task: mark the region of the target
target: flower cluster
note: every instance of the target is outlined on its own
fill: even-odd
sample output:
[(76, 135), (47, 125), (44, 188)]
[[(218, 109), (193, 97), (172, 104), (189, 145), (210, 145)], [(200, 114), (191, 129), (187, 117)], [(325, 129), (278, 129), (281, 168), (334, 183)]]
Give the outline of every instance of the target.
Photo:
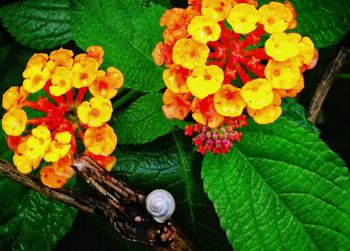
[(281, 104), (281, 99), (287, 97), (294, 97), (304, 88), (303, 72), (314, 67), (317, 61), (317, 52), (312, 41), (307, 37), (303, 37), (299, 34), (287, 31), (295, 28), (297, 24), (295, 10), (290, 3), (271, 2), (257, 8), (258, 4), (256, 0), (189, 0), (187, 9), (175, 8), (167, 10), (161, 18), (160, 25), (165, 27), (163, 34), (164, 41), (157, 44), (153, 52), (153, 57), (157, 65), (165, 65), (167, 69), (163, 73), (163, 79), (167, 88), (163, 96), (163, 112), (167, 118), (183, 120), (191, 113), (193, 118), (198, 124), (212, 128), (226, 127), (225, 121), (239, 117), (246, 112), (250, 116), (259, 124), (266, 124), (274, 122), (282, 113)]
[[(20, 172), (26, 174), (38, 168), (41, 162), (45, 160), (45, 165), (40, 171), (41, 181), (47, 186), (53, 188), (60, 188), (74, 175), (74, 171), (71, 167), (72, 157), (79, 147), (85, 146), (85, 153), (95, 160), (103, 167), (108, 170), (112, 168), (116, 161), (115, 157), (110, 156), (117, 144), (117, 138), (112, 127), (107, 124), (111, 117), (113, 109), (110, 99), (114, 97), (123, 83), (123, 76), (120, 71), (113, 67), (109, 67), (107, 71), (99, 70), (99, 66), (103, 63), (104, 50), (98, 46), (92, 46), (87, 49), (87, 53), (74, 56), (72, 50), (62, 49), (52, 51), (50, 55), (42, 53), (34, 54), (29, 60), (23, 74), (24, 80), (22, 86), (14, 86), (10, 88), (3, 94), (2, 105), (6, 112), (2, 119), (2, 128), (8, 136), (7, 141), (10, 149), (14, 151), (13, 162)], [(85, 98), (90, 100), (84, 101)]]

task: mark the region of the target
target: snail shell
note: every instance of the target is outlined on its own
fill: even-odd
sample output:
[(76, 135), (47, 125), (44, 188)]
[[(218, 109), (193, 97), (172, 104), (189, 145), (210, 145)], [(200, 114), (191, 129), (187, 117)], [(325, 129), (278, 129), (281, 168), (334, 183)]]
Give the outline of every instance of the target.
[(162, 223), (169, 219), (175, 210), (175, 201), (173, 197), (168, 191), (161, 189), (156, 189), (146, 196), (146, 208), (149, 213), (153, 216), (154, 220), (160, 223)]

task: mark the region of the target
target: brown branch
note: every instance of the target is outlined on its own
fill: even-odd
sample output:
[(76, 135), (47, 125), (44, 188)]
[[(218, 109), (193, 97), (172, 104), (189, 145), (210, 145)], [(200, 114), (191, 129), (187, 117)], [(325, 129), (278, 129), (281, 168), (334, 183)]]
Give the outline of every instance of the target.
[(59, 201), (69, 205), (75, 207), (83, 212), (91, 214), (97, 214), (102, 210), (106, 210), (109, 206), (106, 202), (100, 201), (93, 197), (85, 196), (80, 195), (68, 190), (62, 189), (58, 190), (54, 190), (47, 187), (42, 184), (34, 177), (29, 175), (25, 175), (21, 173), (11, 164), (4, 160), (0, 159), (0, 174), (1, 174), (29, 188), (44, 195), (49, 198), (53, 200)]
[(180, 230), (169, 220), (163, 223), (156, 222), (147, 212), (144, 205), (145, 197), (142, 193), (136, 191), (129, 187), (124, 183), (115, 179), (101, 168), (87, 156), (81, 156), (74, 160), (75, 166), (73, 166), (80, 175), (100, 193), (102, 198), (81, 195), (65, 189), (54, 190), (47, 187), (40, 183), (35, 177), (20, 173), (12, 164), (0, 159), (0, 174), (1, 174), (29, 188), (46, 196), (51, 199), (73, 206), (86, 213), (103, 215), (107, 217), (116, 231), (120, 233), (126, 239), (145, 243), (152, 246), (155, 250), (162, 251), (186, 251), (195, 250), (194, 246)]
[(350, 53), (350, 49), (346, 47), (342, 46), (336, 56), (332, 61), (326, 70), (323, 76), (321, 81), (318, 86), (312, 99), (309, 108), (309, 116), (308, 120), (315, 124), (318, 115), (326, 97), (335, 78), (336, 74), (338, 74), (345, 63), (347, 57)]

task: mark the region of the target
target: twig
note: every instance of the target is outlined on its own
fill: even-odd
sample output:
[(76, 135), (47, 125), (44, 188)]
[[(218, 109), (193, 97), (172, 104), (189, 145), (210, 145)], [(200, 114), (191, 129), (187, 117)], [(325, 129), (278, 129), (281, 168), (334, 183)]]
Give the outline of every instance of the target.
[(323, 76), (321, 81), (318, 86), (312, 99), (309, 108), (309, 116), (308, 120), (315, 124), (318, 115), (325, 99), (334, 80), (336, 76), (340, 71), (343, 65), (345, 64), (347, 56), (350, 54), (350, 49), (346, 47), (342, 46), (336, 56), (332, 61), (326, 70)]
[(1, 159), (0, 160), (0, 174), (1, 174), (25, 186), (46, 196), (51, 199), (62, 202), (75, 207), (84, 212), (90, 214), (97, 214), (106, 216), (117, 231), (125, 238), (134, 241), (142, 242), (152, 246), (155, 250), (162, 251), (187, 251), (194, 250), (193, 245), (179, 229), (169, 220), (163, 223), (156, 222), (147, 212), (144, 205), (145, 197), (143, 194), (132, 189), (122, 182), (117, 180), (106, 172), (87, 156), (80, 156), (74, 159), (74, 167), (77, 172), (102, 195), (101, 197), (84, 196), (65, 189), (55, 190), (49, 188), (43, 185), (35, 178), (29, 175), (25, 175), (17, 171), (13, 165)]
[(93, 197), (79, 195), (68, 190), (62, 189), (58, 190), (54, 190), (47, 187), (42, 184), (35, 178), (31, 176), (22, 174), (11, 164), (4, 160), (0, 159), (0, 173), (5, 176), (29, 188), (46, 196), (51, 199), (62, 202), (69, 205), (73, 206), (86, 213), (93, 214), (98, 214), (102, 210), (104, 210), (110, 206), (107, 203), (100, 201)]

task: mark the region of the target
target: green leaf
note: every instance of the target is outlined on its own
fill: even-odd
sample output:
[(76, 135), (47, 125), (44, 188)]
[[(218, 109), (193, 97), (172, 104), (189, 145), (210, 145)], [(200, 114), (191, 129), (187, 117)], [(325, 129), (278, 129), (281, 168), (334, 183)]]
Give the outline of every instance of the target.
[(297, 13), (297, 19), (299, 23), (297, 27), (298, 32), (305, 36), (310, 36), (315, 43), (316, 48), (322, 48), (327, 47), (338, 42), (349, 29), (350, 23), (350, 8), (344, 8), (344, 6), (348, 6), (348, 0), (334, 0), (330, 2), (326, 0), (318, 0), (306, 1), (300, 0), (298, 1), (292, 1), (295, 6)]
[(305, 115), (305, 110), (303, 106), (298, 103), (297, 102), (295, 98), (284, 98), (282, 102), (283, 116), (293, 122), (299, 127), (301, 127), (305, 129), (318, 135), (320, 134), (320, 132), (316, 126), (309, 121), (308, 120)]
[(119, 146), (116, 151), (116, 155), (118, 162), (113, 171), (118, 178), (122, 178), (134, 187), (149, 192), (154, 189), (161, 188), (168, 190), (172, 193), (176, 201), (176, 208), (173, 220), (199, 248), (198, 250), (231, 250), (230, 246), (220, 226), (211, 202), (208, 199), (203, 190), (203, 185), (199, 175), (202, 156), (192, 150), (193, 146), (190, 138), (186, 138), (181, 134), (173, 133), (158, 139), (151, 143), (140, 146)]
[[(6, 250), (47, 251), (51, 250), (59, 239), (63, 237), (65, 233), (69, 230), (75, 218), (77, 210), (64, 204), (52, 201), (33, 191), (29, 190), (23, 186), (7, 178), (0, 176), (0, 250)], [(0, 157), (9, 161), (11, 160), (11, 152), (7, 146), (4, 133), (0, 126)]]
[(204, 183), (204, 187), (209, 197), (213, 202), (220, 219), (221, 225), (226, 231), (229, 240), (236, 250), (350, 250), (350, 175), (342, 160), (327, 147), (315, 134), (298, 127), (283, 116), (272, 125), (258, 125), (251, 121), (247, 127), (243, 129), (243, 138), (226, 155), (207, 155), (203, 161), (202, 176)]
[[(344, 6), (348, 6), (348, 0), (335, 0), (331, 1), (325, 0), (290, 0), (296, 10), (298, 24), (296, 30), (298, 32), (304, 36), (309, 36), (315, 44), (316, 48), (324, 48), (337, 43), (349, 29), (350, 23), (350, 9)], [(260, 6), (271, 1), (269, 0), (258, 1)], [(282, 0), (276, 0), (280, 2), (285, 2)]]
[(70, 228), (75, 217), (77, 210), (64, 204), (52, 201), (33, 191), (29, 191), (20, 202), (15, 214), (14, 217), (7, 221), (7, 223), (0, 226), (0, 246), (1, 250), (6, 250), (49, 251), (53, 248), (58, 240), (63, 237)]
[(163, 6), (167, 8), (171, 8), (172, 6), (171, 1), (169, 0), (142, 0), (142, 5), (146, 7), (148, 7), (152, 4), (158, 4)]
[(24, 47), (14, 43), (5, 47), (0, 48), (1, 61), (0, 74), (0, 92), (2, 93), (10, 87), (13, 86), (18, 86), (22, 85), (23, 79), (22, 74), (30, 57), (34, 54), (34, 50)]
[(36, 49), (53, 48), (64, 44), (71, 40), (70, 19), (69, 0), (43, 0), (39, 1), (35, 0), (27, 0), (7, 5), (0, 9), (0, 16), (4, 26), (5, 26), (12, 36), (20, 43)]
[(174, 124), (163, 115), (162, 110), (162, 93), (150, 93), (140, 98), (130, 105), (127, 110), (117, 114), (116, 122), (114, 123), (113, 127), (116, 131), (119, 144), (142, 144), (153, 140), (170, 132)]
[(125, 86), (138, 90), (145, 91), (155, 91), (164, 87), (162, 79), (162, 71), (161, 67), (156, 66), (151, 56), (153, 49), (157, 43), (162, 40), (162, 30), (159, 24), (159, 20), (165, 8), (161, 6), (152, 4), (148, 7), (142, 7), (142, 0), (126, 1), (128, 0), (112, 0), (108, 1), (96, 0), (73, 0), (73, 20), (72, 25), (74, 41), (84, 50), (89, 46), (96, 44), (102, 46), (105, 51), (105, 65), (117, 67), (125, 76)]

